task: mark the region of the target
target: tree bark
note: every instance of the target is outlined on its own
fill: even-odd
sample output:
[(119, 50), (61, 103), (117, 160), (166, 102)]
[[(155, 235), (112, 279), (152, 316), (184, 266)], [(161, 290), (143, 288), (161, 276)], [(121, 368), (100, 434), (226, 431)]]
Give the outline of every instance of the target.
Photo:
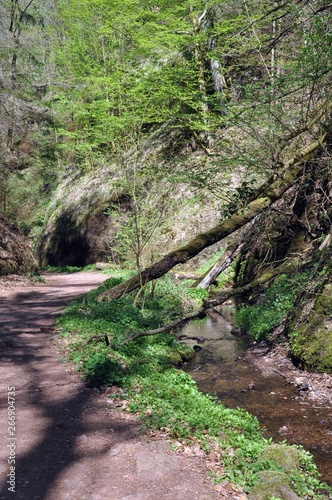
[(199, 282), (196, 287), (197, 288), (207, 289), (213, 282), (223, 271), (229, 267), (239, 253), (243, 245), (237, 242), (231, 245), (227, 248), (222, 256), (206, 274)]
[(322, 147), (326, 134), (325, 132), (321, 137), (299, 152), (299, 154), (284, 164), (284, 168), (277, 178), (274, 176), (266, 182), (252, 195), (251, 200), (245, 208), (238, 211), (230, 217), (206, 232), (198, 235), (187, 244), (180, 248), (164, 256), (161, 260), (144, 270), (140, 275), (136, 275), (128, 280), (99, 295), (99, 300), (106, 300), (118, 298), (164, 275), (175, 266), (186, 262), (198, 254), (203, 250), (230, 235), (253, 219), (256, 215), (271, 205), (282, 196), (287, 189), (295, 183), (298, 177), (302, 172), (304, 163), (310, 159), (318, 149)]
[(262, 275), (246, 285), (233, 289), (225, 290), (220, 294), (212, 299), (207, 299), (200, 308), (186, 315), (185, 317), (177, 319), (165, 326), (153, 330), (149, 330), (137, 333), (125, 340), (122, 345), (144, 336), (151, 336), (156, 334), (169, 332), (181, 324), (202, 315), (208, 310), (222, 304), (229, 299), (235, 296), (251, 291), (279, 275), (294, 272), (298, 267), (300, 261), (298, 258), (291, 261), (288, 261), (276, 268), (271, 269), (267, 271)]

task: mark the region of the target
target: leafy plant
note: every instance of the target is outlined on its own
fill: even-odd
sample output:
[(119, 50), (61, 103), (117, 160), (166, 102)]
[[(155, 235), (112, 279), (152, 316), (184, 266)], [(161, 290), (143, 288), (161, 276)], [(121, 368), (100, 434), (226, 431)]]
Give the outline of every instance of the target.
[(296, 297), (303, 284), (309, 277), (304, 273), (291, 276), (285, 275), (280, 276), (265, 292), (257, 304), (252, 306), (246, 306), (242, 307), (236, 312), (235, 317), (237, 323), (241, 328), (249, 333), (256, 341), (266, 339), (270, 331), (281, 323), (292, 309), (294, 305)]
[[(182, 347), (172, 335), (162, 334), (151, 337), (143, 337), (134, 342), (122, 344), (128, 333), (158, 326), (182, 314), (183, 283), (179, 289), (168, 279), (159, 280), (154, 291), (146, 289), (146, 294), (134, 303), (134, 294), (106, 303), (96, 302), (97, 291), (90, 292), (86, 297), (73, 303), (57, 321), (68, 346), (67, 358), (75, 363), (77, 370), (81, 371), (91, 384), (106, 384), (118, 387), (117, 393), (111, 396), (120, 401), (124, 398), (129, 401), (128, 410), (139, 414), (143, 424), (148, 428), (158, 429), (190, 446), (199, 446), (207, 455), (211, 449), (218, 450), (223, 472), (214, 474), (214, 482), (229, 480), (249, 491), (256, 481), (258, 472), (265, 470), (279, 470), (277, 465), (271, 461), (263, 458), (263, 450), (273, 442), (263, 437), (258, 420), (243, 409), (232, 410), (225, 407), (213, 396), (200, 393), (194, 381), (185, 373), (172, 367), (170, 360), (174, 352), (181, 352)], [(295, 492), (309, 498), (321, 499), (319, 476), (310, 456), (305, 451), (302, 455), (301, 464), (302, 470), (292, 473), (292, 486)], [(97, 334), (108, 335), (110, 347), (98, 339), (92, 340), (82, 347), (84, 341)], [(110, 278), (99, 290), (113, 286), (122, 279)]]
[(201, 300), (201, 301), (207, 298), (208, 298), (209, 295), (208, 291), (202, 288), (189, 288), (188, 290), (187, 288), (186, 294), (190, 297), (197, 300)]

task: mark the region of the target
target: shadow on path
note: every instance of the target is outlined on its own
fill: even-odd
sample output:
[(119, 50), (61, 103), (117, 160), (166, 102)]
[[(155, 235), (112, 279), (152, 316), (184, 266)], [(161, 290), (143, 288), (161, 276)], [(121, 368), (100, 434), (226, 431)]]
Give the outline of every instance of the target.
[[(55, 498), (88, 498), (105, 473), (110, 462), (107, 458), (114, 443), (133, 439), (137, 432), (137, 426), (128, 421), (115, 420), (106, 408), (107, 402), (96, 390), (88, 388), (67, 372), (66, 365), (59, 363), (56, 351), (50, 341), (51, 326), (56, 315), (69, 301), (101, 283), (107, 277), (92, 273), (80, 273), (73, 275), (48, 276), (46, 285), (29, 288), (19, 293), (11, 293), (4, 299), (0, 299), (0, 361), (1, 404), (0, 408), (1, 456), (0, 470), (1, 474), (0, 498), (34, 499)], [(15, 387), (15, 415), (16, 419), (15, 440), (8, 435), (8, 404), (7, 393), (8, 387)], [(10, 491), (8, 458), (10, 443), (14, 443), (15, 453), (15, 495)], [(87, 466), (87, 459), (93, 468)], [(84, 497), (78, 494), (84, 491)]]

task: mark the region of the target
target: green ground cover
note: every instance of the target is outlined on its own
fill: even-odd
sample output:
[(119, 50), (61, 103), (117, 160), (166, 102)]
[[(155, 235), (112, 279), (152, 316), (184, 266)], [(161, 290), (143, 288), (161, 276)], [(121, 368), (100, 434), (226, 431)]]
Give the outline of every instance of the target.
[[(212, 449), (220, 454), (220, 470), (212, 474), (214, 482), (228, 480), (237, 485), (241, 485), (247, 493), (253, 488), (260, 489), (261, 474), (265, 471), (275, 472), (280, 480), (298, 494), (301, 499), (310, 498), (320, 499), (327, 498), (326, 486), (320, 483), (318, 471), (309, 453), (299, 447), (285, 447), (293, 450), (297, 457), (292, 466), (286, 466), (272, 453), (266, 453), (273, 445), (271, 440), (266, 439), (257, 419), (242, 409), (231, 410), (223, 406), (213, 397), (199, 392), (195, 383), (190, 376), (174, 366), (174, 360), (180, 361), (191, 357), (187, 347), (180, 344), (172, 334), (162, 334), (140, 338), (133, 342), (123, 343), (133, 333), (156, 328), (182, 316), (186, 310), (197, 306), (197, 297), (192, 298), (187, 284), (183, 283), (178, 287), (167, 277), (159, 280), (156, 284), (150, 284), (141, 292), (108, 302), (97, 302), (98, 293), (115, 285), (123, 279), (117, 270), (117, 278), (111, 277), (98, 288), (70, 305), (58, 320), (58, 327), (67, 346), (66, 359), (72, 362), (90, 384), (115, 386), (119, 389), (112, 397), (129, 401), (125, 409), (139, 414), (145, 428), (162, 429), (171, 437), (189, 444), (194, 443), (207, 453)], [(81, 345), (95, 334), (93, 339), (84, 345)], [(263, 498), (273, 498), (274, 492)], [(103, 340), (106, 335), (109, 345)]]

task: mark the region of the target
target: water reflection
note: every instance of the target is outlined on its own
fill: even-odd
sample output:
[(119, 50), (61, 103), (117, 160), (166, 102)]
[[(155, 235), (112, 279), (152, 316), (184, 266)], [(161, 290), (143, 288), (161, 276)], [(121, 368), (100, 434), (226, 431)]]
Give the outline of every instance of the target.
[(318, 404), (310, 403), (300, 395), (296, 387), (290, 385), (279, 375), (265, 377), (258, 369), (241, 359), (241, 355), (246, 347), (246, 340), (231, 333), (232, 325), (225, 319), (218, 315), (189, 323), (182, 331), (182, 341), (189, 345), (202, 347), (197, 353), (195, 360), (190, 361), (184, 368), (196, 381), (200, 390), (218, 396), (222, 403), (231, 408), (242, 407), (258, 417), (261, 424), (266, 430), (266, 437), (272, 437), (277, 441), (285, 440), (289, 443), (301, 444), (314, 455), (315, 460), (322, 474), (322, 479), (332, 485), (332, 468), (331, 464), (332, 450), (332, 408)]

